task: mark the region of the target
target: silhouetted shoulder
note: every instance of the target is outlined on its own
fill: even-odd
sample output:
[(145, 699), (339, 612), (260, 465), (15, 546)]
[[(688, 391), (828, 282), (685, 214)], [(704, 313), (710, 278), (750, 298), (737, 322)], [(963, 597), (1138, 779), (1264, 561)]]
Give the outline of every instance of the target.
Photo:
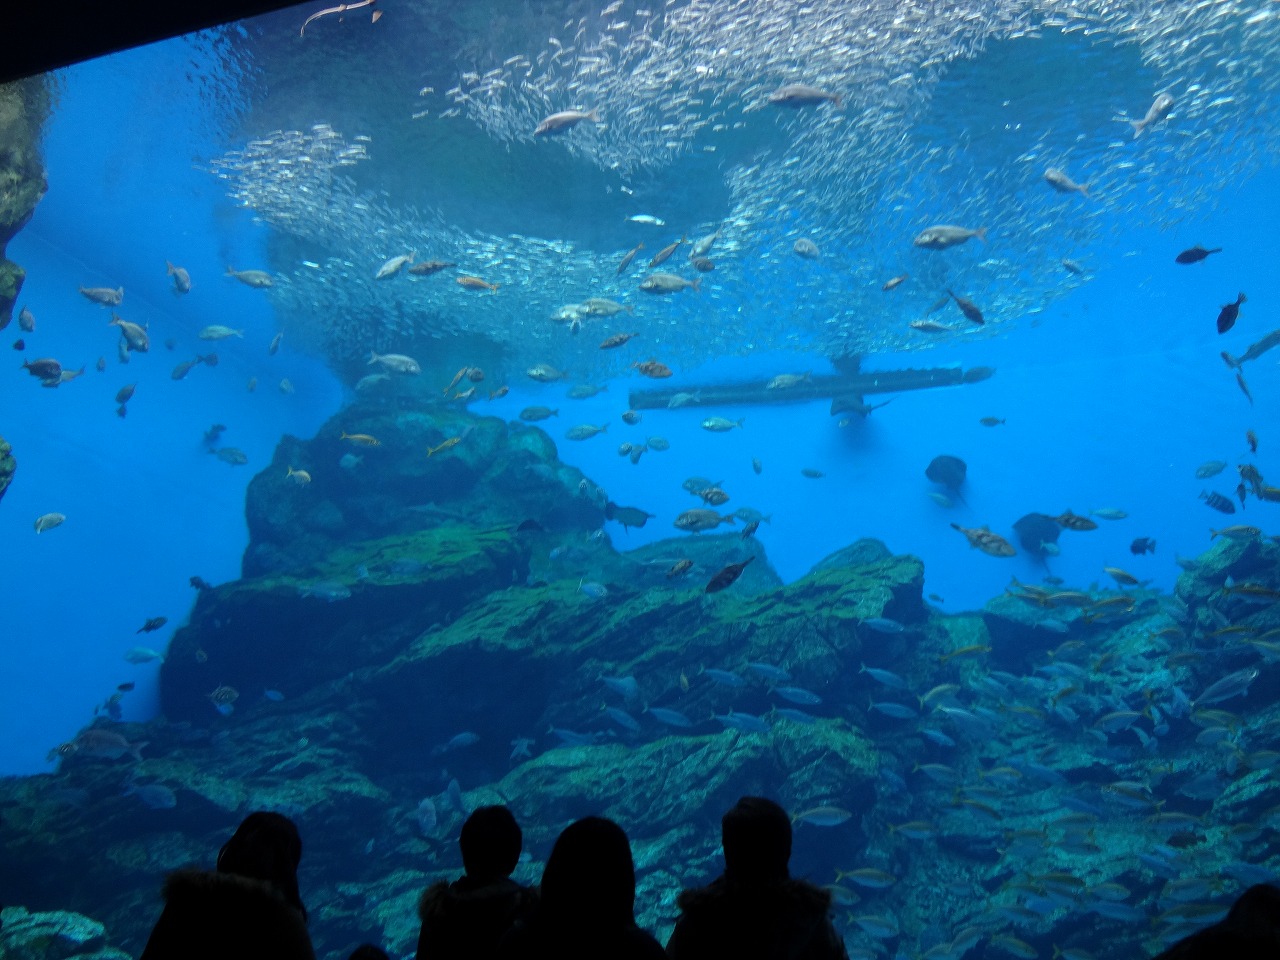
[(185, 960), (223, 960), (231, 956), (251, 960), (270, 958), (274, 960), (313, 960), (314, 954), (304, 918), (270, 883), (227, 873), (185, 869), (168, 876), (164, 889), (166, 905), (141, 956), (147, 960), (178, 958)]
[(465, 876), (454, 883), (440, 882), (427, 888), (420, 899), (419, 914), (422, 924), (417, 953), (418, 960), (447, 960), (464, 957), (482, 959), (495, 956), (499, 939), (516, 923), (529, 915), (536, 904), (536, 892), (509, 879), (478, 884)]
[(682, 913), (667, 945), (667, 956), (681, 960), (718, 957), (787, 958), (794, 960), (842, 960), (848, 955), (829, 918), (830, 893), (804, 880), (790, 880), (759, 886), (733, 886), (720, 879), (707, 886), (683, 891), (677, 901)]

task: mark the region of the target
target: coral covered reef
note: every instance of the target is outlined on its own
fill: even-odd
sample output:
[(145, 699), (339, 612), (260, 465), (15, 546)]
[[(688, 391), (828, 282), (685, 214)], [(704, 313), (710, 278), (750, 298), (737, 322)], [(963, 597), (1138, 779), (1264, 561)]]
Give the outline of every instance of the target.
[[(308, 441), (287, 438), (248, 491), (251, 538), (241, 580), (199, 588), (191, 618), (173, 637), (161, 672), (163, 717), (147, 724), (97, 723), (121, 741), (64, 744), (55, 773), (0, 784), (1, 900), (79, 910), (100, 918), (123, 949), (138, 952), (156, 915), (164, 872), (211, 858), (240, 816), (263, 807), (296, 817), (307, 842), (300, 876), (320, 954), (340, 955), (371, 935), (400, 954), (412, 950), (420, 889), (460, 870), (455, 841), (467, 810), (506, 802), (526, 828), (525, 882), (535, 880), (559, 829), (588, 812), (616, 818), (634, 839), (642, 923), (665, 936), (678, 890), (718, 873), (718, 817), (743, 793), (774, 795), (796, 814), (796, 861), (813, 880), (831, 884), (849, 943), (898, 942), (930, 948), (970, 927), (994, 939), (1029, 902), (1042, 912), (1033, 930), (1016, 930), (1044, 949), (1073, 942), (1092, 887), (1130, 891), (1124, 909), (1145, 920), (1167, 878), (1139, 858), (1155, 847), (1180, 860), (1167, 868), (1252, 881), (1273, 799), (1264, 753), (1217, 768), (1196, 752), (1196, 727), (1171, 690), (1196, 690), (1250, 663), (1247, 644), (1222, 648), (1203, 638), (1230, 620), (1259, 636), (1276, 626), (1276, 544), (1256, 538), (1224, 540), (1183, 575), (1176, 599), (1141, 589), (1060, 591), (1018, 584), (979, 613), (945, 616), (924, 601), (922, 563), (865, 540), (841, 550), (789, 585), (779, 581), (760, 542), (731, 534), (682, 536), (621, 554), (602, 530), (602, 490), (557, 459), (554, 444), (541, 430), (444, 409), (425, 411), (359, 401)], [(1223, 736), (1244, 752), (1275, 723), (1274, 677), (1255, 674), (1254, 710)], [(704, 588), (718, 569), (755, 558), (732, 587), (710, 595)], [(1185, 651), (1176, 674), (1147, 657), (1160, 647)], [(1096, 923), (1127, 913), (1102, 899)], [(1116, 949), (1148, 936), (1143, 922)]]

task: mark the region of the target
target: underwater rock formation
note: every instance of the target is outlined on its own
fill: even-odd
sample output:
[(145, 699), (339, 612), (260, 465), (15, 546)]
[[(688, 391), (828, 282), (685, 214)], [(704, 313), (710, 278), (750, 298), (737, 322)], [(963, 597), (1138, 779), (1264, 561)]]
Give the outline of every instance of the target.
[(50, 108), (50, 95), (45, 77), (35, 77), (0, 87), (0, 329), (8, 324), (25, 276), (22, 267), (5, 258), (6, 245), (29, 221), (36, 206), (47, 190), (45, 171), (37, 149), (41, 130)]
[[(576, 469), (558, 461), (554, 442), (541, 430), (522, 423), (470, 415), (463, 409), (423, 404), (420, 385), (396, 383), (383, 385), (379, 398), (363, 398), (333, 417), (310, 442), (287, 437), (277, 448), (272, 466), (251, 480), (245, 505), (251, 540), (243, 561), (244, 576), (257, 576), (318, 564), (346, 544), (412, 531), (446, 520), (478, 527), (511, 526), (530, 520), (549, 530), (600, 528), (605, 503), (591, 494), (596, 488)], [(290, 468), (309, 472), (313, 482), (300, 486), (288, 476)], [(342, 439), (343, 433), (375, 439), (377, 444)], [(428, 451), (454, 438), (458, 442), (428, 457)]]
[(31, 912), (22, 907), (5, 907), (0, 912), (0, 956), (10, 960), (129, 960), (129, 954), (107, 945), (104, 925), (80, 914), (65, 911)]
[[(243, 579), (200, 590), (188, 624), (176, 632), (161, 670), (161, 720), (96, 725), (53, 752), (54, 774), (1, 781), (0, 902), (56, 903), (103, 918), (121, 947), (137, 954), (159, 912), (163, 873), (191, 864), (206, 865), (245, 812), (266, 807), (296, 818), (306, 843), (300, 878), (319, 955), (344, 955), (372, 933), (396, 955), (413, 951), (420, 890), (460, 872), (456, 840), (467, 813), (482, 804), (508, 803), (522, 824), (528, 856), (516, 876), (535, 883), (560, 828), (588, 812), (614, 817), (629, 831), (636, 860), (639, 922), (664, 938), (674, 920), (674, 893), (720, 872), (718, 818), (742, 794), (772, 795), (794, 813), (797, 862), (858, 914), (840, 917), (848, 938), (935, 940), (940, 917), (996, 930), (1010, 885), (1120, 884), (1154, 903), (1166, 878), (1140, 872), (1131, 856), (1097, 857), (1098, 850), (1194, 849), (1204, 869), (1254, 881), (1255, 831), (1211, 835), (1200, 803), (1231, 824), (1269, 820), (1269, 753), (1249, 754), (1258, 768), (1238, 778), (1183, 762), (1182, 742), (1198, 738), (1183, 705), (1271, 704), (1280, 678), (1248, 670), (1251, 646), (1280, 624), (1279, 546), (1259, 537), (1223, 538), (1182, 576), (1174, 598), (1135, 585), (1079, 588), (1017, 583), (979, 612), (947, 615), (925, 603), (923, 562), (866, 539), (839, 550), (787, 585), (770, 566), (764, 543), (735, 532), (674, 537), (620, 553), (628, 535), (601, 531), (603, 491), (560, 461), (542, 430), (432, 407), (399, 393), (346, 410), (309, 442), (288, 438), (249, 489), (250, 542)], [(1078, 937), (1079, 914), (1043, 916), (1039, 953)], [(1225, 620), (1248, 625), (1253, 640), (1209, 647)], [(1176, 667), (1157, 673), (1149, 657), (1156, 646), (1183, 652)], [(722, 592), (705, 590), (720, 569), (752, 561)], [(342, 431), (364, 433), (381, 443), (353, 449)], [(312, 474), (305, 486), (286, 476), (290, 467)], [(1151, 823), (1170, 795), (1173, 814)]]
[(12, 446), (0, 435), (0, 500), (2, 500), (5, 492), (13, 480), (17, 467), (17, 460), (12, 454)]

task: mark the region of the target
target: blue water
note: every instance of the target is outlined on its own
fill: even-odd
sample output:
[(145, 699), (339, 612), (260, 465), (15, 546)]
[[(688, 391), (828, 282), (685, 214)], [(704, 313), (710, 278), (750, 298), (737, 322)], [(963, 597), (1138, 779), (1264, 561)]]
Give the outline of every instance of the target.
[[(19, 302), (30, 305), (39, 323), (25, 356), (55, 356), (91, 367), (84, 380), (47, 392), (26, 376), (7, 377), (0, 386), (11, 415), (4, 426), (22, 470), (0, 509), (7, 544), (2, 588), (11, 642), (0, 690), (0, 721), (16, 734), (0, 743), (0, 771), (47, 770), (45, 753), (79, 729), (91, 708), (125, 678), (140, 681), (125, 716), (143, 718), (155, 708), (154, 665), (135, 667), (119, 661), (142, 619), (162, 615), (179, 625), (192, 600), (191, 574), (215, 583), (235, 576), (244, 546), (243, 491), (282, 433), (308, 437), (341, 403), (343, 389), (319, 356), (264, 350), (279, 326), (260, 292), (223, 279), (222, 270), (262, 263), (268, 230), (222, 195), (217, 180), (196, 165), (234, 142), (236, 98), (177, 83), (159, 105), (144, 79), (183, 68), (193, 55), (215, 76), (226, 67), (204, 41), (177, 40), (63, 71), (61, 95), (44, 139), (50, 191), (9, 250), (29, 274)], [(544, 423), (564, 459), (594, 478), (614, 500), (658, 515), (642, 531), (606, 526), (619, 550), (667, 537), (674, 514), (699, 504), (679, 487), (692, 474), (723, 481), (735, 500), (774, 516), (758, 533), (776, 570), (788, 582), (855, 538), (872, 537), (926, 560), (927, 592), (943, 597), (945, 610), (977, 609), (1015, 577), (1035, 582), (1046, 570), (1025, 554), (1009, 562), (981, 557), (947, 523), (989, 527), (1006, 535), (1024, 513), (1120, 508), (1130, 516), (1085, 534), (1065, 533), (1048, 569), (1072, 584), (1109, 583), (1102, 566), (1120, 566), (1167, 590), (1180, 572), (1172, 557), (1198, 555), (1222, 519), (1196, 498), (1202, 488), (1233, 492), (1230, 472), (1206, 484), (1193, 477), (1205, 460), (1239, 461), (1249, 428), (1262, 437), (1256, 461), (1265, 476), (1270, 458), (1267, 427), (1277, 414), (1278, 360), (1269, 353), (1246, 370), (1256, 405), (1250, 408), (1216, 351), (1240, 352), (1270, 328), (1269, 218), (1257, 211), (1277, 209), (1280, 174), (1274, 166), (1224, 188), (1214, 209), (1166, 233), (1123, 224), (1088, 254), (1096, 270), (1088, 283), (997, 341), (865, 358), (866, 370), (922, 366), (994, 366), (998, 375), (981, 384), (900, 394), (868, 418), (840, 429), (822, 402), (721, 411), (747, 428), (709, 435), (696, 425), (708, 411), (648, 411), (634, 428), (616, 419), (628, 390), (652, 385), (629, 377), (591, 400), (565, 400), (563, 385), (514, 384), (508, 397), (475, 410), (512, 419), (530, 402), (561, 408), (560, 417)], [(779, 372), (832, 372), (821, 356), (759, 354), (716, 358), (663, 383), (673, 388), (769, 377)], [(152, 352), (118, 366), (108, 312), (78, 295), (79, 286), (125, 286), (125, 317), (151, 326)], [(928, 498), (924, 467), (941, 452), (960, 456), (970, 467), (963, 505), (945, 511)], [(205, 453), (200, 438), (213, 422), (229, 426), (222, 442), (249, 453), (248, 467), (231, 468)], [(1243, 288), (1250, 296), (1237, 328), (1221, 338), (1213, 328), (1218, 306)], [(615, 453), (618, 442), (665, 435), (672, 449), (647, 453), (637, 467)], [(1231, 252), (1189, 268), (1174, 264), (1173, 253), (1197, 243), (1228, 246)], [(182, 383), (168, 380), (173, 365), (209, 348), (220, 354), (216, 372), (198, 367)], [(246, 339), (204, 344), (192, 334), (210, 322), (246, 328)], [(608, 433), (582, 444), (562, 440), (565, 428), (583, 422), (611, 423)], [(187, 297), (173, 296), (164, 261), (185, 265), (195, 280)], [(29, 536), (33, 518), (52, 509), (69, 516), (66, 526), (48, 535)], [(126, 421), (114, 416), (114, 391), (133, 381), (140, 385)], [(1156, 554), (1133, 558), (1127, 545), (1142, 535), (1158, 540)], [(996, 429), (978, 425), (984, 415), (1008, 420)], [(298, 389), (291, 397), (276, 389), (284, 377)], [(816, 481), (800, 476), (806, 466), (826, 474)], [(176, 353), (163, 348), (169, 335), (183, 341)], [(107, 373), (92, 371), (97, 356), (107, 356)]]
[[(1198, 499), (1203, 489), (1234, 497), (1235, 465), (1248, 457), (1264, 475), (1280, 475), (1280, 349), (1246, 366), (1251, 405), (1218, 355), (1222, 349), (1238, 355), (1278, 324), (1273, 225), (1280, 219), (1280, 166), (1270, 157), (1260, 170), (1221, 186), (1212, 203), (1169, 230), (1117, 218), (1088, 249), (1089, 281), (1012, 323), (1000, 337), (864, 357), (863, 371), (924, 367), (994, 367), (996, 376), (974, 385), (866, 397), (890, 404), (841, 428), (826, 402), (645, 411), (638, 426), (620, 421), (630, 391), (654, 386), (636, 375), (616, 377), (592, 400), (566, 400), (566, 386), (512, 378), (506, 398), (472, 405), (473, 414), (513, 420), (530, 403), (559, 408), (559, 416), (538, 425), (555, 440), (560, 456), (606, 490), (611, 500), (655, 514), (643, 528), (603, 527), (619, 551), (678, 536), (671, 521), (699, 502), (680, 487), (693, 474), (717, 481), (733, 496), (725, 511), (749, 505), (772, 517), (756, 534), (780, 578), (793, 583), (825, 557), (863, 537), (922, 559), (929, 602), (949, 613), (977, 610), (1011, 584), (1056, 576), (1073, 588), (1114, 588), (1103, 567), (1122, 567), (1160, 591), (1171, 591), (1182, 571), (1174, 557), (1195, 558), (1210, 547), (1210, 530), (1235, 521), (1278, 533), (1277, 506), (1256, 500), (1229, 520)], [(278, 251), (271, 229), (229, 199), (208, 163), (266, 131), (253, 126), (252, 80), (231, 64), (218, 38), (179, 39), (64, 70), (42, 147), (51, 188), (7, 253), (28, 271), (21, 297), (38, 319), (35, 334), (6, 329), (4, 344), (24, 335), (28, 350), (10, 358), (58, 357), (67, 368), (89, 367), (83, 378), (48, 391), (19, 369), (0, 379), (0, 431), (19, 461), (17, 478), (0, 503), (0, 652), (0, 775), (51, 773), (50, 750), (75, 737), (119, 683), (137, 683), (123, 703), (125, 720), (149, 720), (159, 714), (158, 664), (127, 664), (122, 655), (135, 644), (163, 650), (194, 604), (193, 575), (217, 585), (238, 578), (247, 539), (245, 489), (285, 435), (308, 439), (353, 396), (351, 371), (291, 334), (274, 357), (266, 349), (276, 333), (301, 321), (274, 313), (269, 296), (223, 277), (225, 268), (264, 268)], [(1090, 532), (1062, 532), (1060, 557), (996, 559), (977, 552), (949, 525), (984, 526), (1013, 540), (1012, 524), (1024, 514), (1125, 510)], [(786, 372), (835, 372), (816, 352), (771, 350), (708, 356), (661, 384), (680, 391), (711, 383), (758, 381)], [(78, 286), (124, 286), (123, 317), (150, 326), (151, 352), (118, 364), (109, 310), (84, 300)], [(377, 126), (351, 103), (294, 93), (283, 114), (299, 127), (348, 119), (350, 135)], [(925, 467), (938, 454), (958, 455), (969, 467), (962, 502), (946, 510), (930, 499)], [(458, 176), (448, 212), (464, 230), (501, 221), (503, 211), (477, 209), (467, 223), (468, 181)], [(226, 425), (222, 443), (245, 451), (249, 464), (233, 467), (210, 454), (201, 438), (213, 423)], [(1213, 320), (1239, 290), (1249, 295), (1235, 329), (1219, 336)], [(653, 436), (671, 441), (633, 465), (616, 447)], [(1174, 254), (1197, 243), (1227, 250), (1191, 268), (1174, 264)], [(203, 344), (194, 334), (209, 323), (245, 329), (245, 338)], [(175, 364), (214, 349), (217, 369), (198, 366), (180, 383), (169, 376)], [(163, 268), (167, 259), (191, 271), (193, 290), (178, 298)], [(610, 423), (607, 433), (581, 443), (563, 438), (569, 426)], [(797, 859), (822, 860), (821, 845), (809, 829), (797, 836)], [(743, 428), (713, 435), (698, 424), (712, 414), (743, 420)], [(34, 518), (53, 510), (68, 516), (61, 528), (35, 535)], [(115, 391), (137, 382), (126, 419), (115, 413)], [(1195, 479), (1197, 465), (1223, 459), (1228, 470), (1208, 481)], [(760, 299), (787, 303), (787, 277), (781, 274)], [(1128, 547), (1139, 536), (1157, 540), (1156, 553), (1135, 557)], [(155, 634), (135, 633), (147, 617), (169, 621)], [(1260, 438), (1256, 457), (1246, 447), (1250, 429)], [(489, 194), (472, 182), (477, 205)], [(839, 284), (839, 266), (821, 264)], [(717, 323), (711, 307), (698, 323)]]

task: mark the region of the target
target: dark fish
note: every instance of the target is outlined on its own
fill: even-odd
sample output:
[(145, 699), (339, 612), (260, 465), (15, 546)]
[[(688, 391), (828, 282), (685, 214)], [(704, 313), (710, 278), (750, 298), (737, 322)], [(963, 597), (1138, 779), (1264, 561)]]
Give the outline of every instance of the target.
[(718, 592), (727, 588), (739, 578), (746, 567), (754, 560), (753, 556), (740, 563), (728, 565), (713, 576), (706, 586), (704, 592), (709, 594)]
[(616, 271), (617, 275), (621, 275), (631, 263), (640, 250), (644, 248), (644, 243), (640, 242), (630, 251), (625, 255), (619, 264)]
[(445, 269), (451, 268), (457, 265), (456, 263), (436, 260), (426, 260), (407, 268), (408, 274), (423, 276), (430, 275)]
[(1236, 493), (1241, 505), (1242, 510), (1244, 508), (1247, 491), (1246, 483), (1242, 480), (1237, 486)]
[(535, 532), (543, 532), (545, 528), (535, 519), (525, 519), (517, 526), (516, 531), (520, 533)]
[(761, 461), (757, 458), (752, 458), (752, 467), (753, 471), (756, 475), (760, 475), (762, 472), (762, 465)]
[(1075, 275), (1084, 275), (1087, 271), (1081, 264), (1068, 258), (1062, 258), (1060, 261), (1061, 266), (1069, 272)]
[(203, 362), (202, 358), (198, 356), (195, 360), (181, 362), (171, 371), (171, 379), (178, 381), (185, 379), (191, 369)]
[(166, 617), (160, 617), (148, 618), (144, 623), (142, 627), (137, 630), (136, 633), (153, 632), (163, 627), (168, 622)]
[(101, 372), (105, 372), (107, 364), (105, 358), (100, 356), (95, 366), (96, 370), (101, 373)]
[(26, 333), (34, 332), (36, 324), (34, 316), (26, 306), (22, 306), (19, 315), (19, 328)]
[(1190, 264), (1199, 262), (1207, 258), (1209, 255), (1222, 252), (1222, 248), (1217, 248), (1207, 249), (1199, 245), (1196, 245), (1179, 253), (1175, 258), (1175, 262), (1182, 264)]
[(135, 682), (126, 682), (118, 685), (117, 690), (121, 692), (128, 692), (135, 689)]
[(1242, 291), (1235, 302), (1223, 305), (1217, 319), (1217, 329), (1220, 334), (1226, 333), (1233, 327), (1238, 317), (1240, 305), (1246, 302), (1246, 296)]
[(758, 529), (760, 524), (760, 520), (753, 520), (746, 525), (740, 535), (740, 539), (744, 540), (749, 538), (755, 534)]
[(164, 345), (168, 350), (173, 351), (176, 347), (177, 343), (176, 339), (172, 338), (168, 338), (164, 341)]
[(12, 345), (13, 350), (21, 351), (25, 350), (25, 341), (22, 338), (16, 339)]
[(956, 491), (965, 481), (967, 474), (967, 467), (964, 461), (951, 455), (940, 455), (932, 460), (925, 471), (927, 479)]
[(202, 591), (212, 589), (212, 585), (199, 576), (193, 576), (189, 578), (190, 585), (194, 588)]
[(830, 407), (830, 415), (835, 416), (839, 414), (852, 413), (864, 419), (873, 411), (890, 403), (892, 399), (876, 404), (866, 404), (860, 396), (851, 396), (849, 397), (836, 397), (832, 399)]
[(122, 403), (117, 407), (116, 412), (117, 416), (122, 419), (127, 418), (127, 405)]
[(605, 515), (607, 519), (616, 520), (627, 529), (631, 527), (642, 528), (649, 518), (656, 516), (634, 507), (621, 506), (611, 501), (607, 501), (605, 509)]
[(621, 414), (621, 419), (626, 423), (630, 425), (634, 425), (640, 422), (643, 416), (638, 412), (634, 410), (628, 410)]
[(690, 261), (694, 268), (700, 272), (710, 272), (715, 270), (715, 265), (713, 261), (706, 257), (693, 257)]
[(1246, 440), (1252, 453), (1257, 453), (1258, 440), (1254, 431), (1248, 430), (1246, 433)]
[(886, 281), (881, 288), (882, 292), (887, 292), (892, 290), (910, 278), (908, 273), (904, 273), (895, 276)]
[(1131, 553), (1135, 555), (1140, 555), (1148, 553), (1154, 553), (1156, 548), (1156, 541), (1149, 538), (1143, 537), (1135, 539), (1131, 544), (1130, 549)]
[(1045, 544), (1057, 544), (1062, 529), (1055, 519), (1041, 513), (1029, 513), (1016, 522), (1013, 527), (1015, 533), (1023, 547), (1031, 553), (1042, 557), (1050, 551), (1045, 549)]
[(115, 400), (118, 404), (125, 404), (133, 397), (136, 388), (136, 384), (130, 384), (121, 388), (116, 395)]
[(953, 291), (948, 288), (947, 292), (967, 319), (975, 323), (980, 325), (984, 324), (984, 317), (982, 312), (978, 306), (970, 299), (956, 295)]
[(1216, 510), (1225, 514), (1234, 514), (1236, 511), (1234, 506), (1228, 498), (1215, 491), (1202, 491), (1199, 497), (1206, 501), (1207, 505)]

